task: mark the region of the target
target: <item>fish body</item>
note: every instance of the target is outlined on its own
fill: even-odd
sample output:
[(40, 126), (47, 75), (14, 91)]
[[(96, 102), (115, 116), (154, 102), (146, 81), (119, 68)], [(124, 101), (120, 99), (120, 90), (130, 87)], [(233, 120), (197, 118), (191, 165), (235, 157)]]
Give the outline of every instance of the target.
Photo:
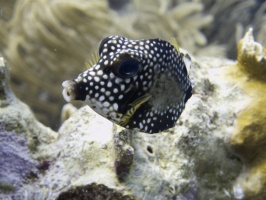
[(73, 80), (64, 81), (62, 85), (64, 86), (63, 95), (66, 101), (76, 100), (80, 100), (84, 101), (98, 113), (108, 119), (126, 128), (133, 129), (148, 133), (158, 133), (174, 126), (185, 106), (185, 104), (192, 94), (192, 89), (186, 67), (188, 56), (180, 53), (178, 49), (168, 42), (160, 39), (132, 40), (124, 37), (114, 36), (110, 36), (102, 40), (99, 49), (99, 58), (98, 62), (86, 71), (81, 73)]

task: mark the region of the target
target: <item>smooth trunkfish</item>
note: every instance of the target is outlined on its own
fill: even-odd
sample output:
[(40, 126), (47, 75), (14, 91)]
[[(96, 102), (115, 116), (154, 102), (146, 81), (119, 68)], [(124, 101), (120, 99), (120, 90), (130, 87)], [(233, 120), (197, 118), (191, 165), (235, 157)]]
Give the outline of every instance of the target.
[(69, 102), (72, 100), (80, 100), (84, 101), (99, 114), (115, 123), (120, 125), (126, 128), (148, 133), (157, 133), (173, 127), (184, 109), (185, 104), (192, 94), (192, 87), (188, 76), (187, 67), (190, 67), (190, 57), (186, 54), (181, 53), (176, 45), (173, 45), (166, 41), (160, 39), (132, 40), (124, 37), (116, 36), (109, 36), (102, 40), (99, 47), (99, 58), (97, 63), (87, 70), (78, 75), (74, 80), (68, 80), (63, 82), (63, 95), (65, 100)]

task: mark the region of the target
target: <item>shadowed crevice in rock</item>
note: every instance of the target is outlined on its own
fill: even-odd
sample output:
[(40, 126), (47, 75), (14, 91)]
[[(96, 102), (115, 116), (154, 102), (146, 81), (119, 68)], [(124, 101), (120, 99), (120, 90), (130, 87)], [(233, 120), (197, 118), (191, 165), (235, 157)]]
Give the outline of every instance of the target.
[(92, 183), (92, 184), (84, 186), (79, 186), (62, 193), (58, 196), (57, 200), (96, 200), (94, 199), (102, 200), (106, 199), (121, 200), (134, 200), (135, 198), (129, 195), (124, 195), (111, 188), (109, 188), (106, 186), (102, 184), (100, 184)]

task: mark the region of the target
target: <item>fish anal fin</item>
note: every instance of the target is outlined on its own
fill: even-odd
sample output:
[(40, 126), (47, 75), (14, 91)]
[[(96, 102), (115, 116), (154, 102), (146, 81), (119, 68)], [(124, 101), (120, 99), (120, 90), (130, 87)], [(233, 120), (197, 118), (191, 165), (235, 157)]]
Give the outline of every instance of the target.
[(139, 107), (146, 102), (152, 97), (150, 94), (147, 94), (137, 99), (133, 102), (129, 104), (131, 107), (131, 108), (127, 110), (127, 112), (123, 115), (119, 124), (119, 125), (123, 126), (127, 126), (126, 125), (134, 114)]

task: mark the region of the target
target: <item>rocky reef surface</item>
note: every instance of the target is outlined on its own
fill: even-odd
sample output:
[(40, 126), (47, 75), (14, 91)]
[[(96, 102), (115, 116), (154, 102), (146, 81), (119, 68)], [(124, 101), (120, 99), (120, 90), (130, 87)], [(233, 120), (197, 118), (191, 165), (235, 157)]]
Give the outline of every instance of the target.
[(8, 196), (2, 195), (8, 193), (12, 193), (22, 188), (27, 182), (31, 182), (36, 179), (38, 179), (41, 168), (42, 162), (38, 152), (38, 147), (42, 144), (46, 145), (57, 139), (59, 133), (53, 132), (50, 128), (46, 127), (36, 120), (29, 107), (16, 98), (10, 88), (9, 77), (9, 68), (5, 66), (4, 59), (0, 56), (0, 164), (0, 196), (3, 199), (8, 199)]
[(266, 141), (264, 104), (265, 100), (265, 50), (259, 43), (255, 42), (250, 29), (244, 38), (240, 41), (238, 51), (238, 62), (222, 58), (206, 57), (192, 57), (193, 63), (189, 72), (193, 87), (193, 94), (175, 127), (161, 133), (152, 135), (123, 129), (98, 115), (87, 106), (77, 110), (68, 104), (63, 110), (62, 117), (64, 121), (58, 132), (54, 132), (37, 121), (28, 107), (17, 99), (10, 89), (8, 69), (1, 57), (0, 64), (0, 159), (0, 199), (131, 199), (173, 199), (180, 200), (207, 199), (250, 199), (261, 200), (266, 198), (265, 145)]
[(266, 2), (257, 0), (233, 0), (229, 1), (219, 0), (118, 0), (35, 0), (0, 0), (0, 55), (4, 56), (12, 70), (11, 83), (15, 94), (32, 109), (37, 119), (57, 131), (59, 127), (59, 119), (60, 111), (65, 102), (61, 97), (61, 82), (80, 73), (83, 69), (84, 63), (90, 62), (90, 55), (97, 50), (99, 42), (106, 36), (115, 34), (133, 39), (148, 38), (161, 38), (169, 41), (172, 36), (176, 39), (179, 45), (195, 55), (214, 56), (236, 58), (236, 44), (250, 26), (254, 27), (254, 33), (258, 41), (265, 46), (266, 25)]

